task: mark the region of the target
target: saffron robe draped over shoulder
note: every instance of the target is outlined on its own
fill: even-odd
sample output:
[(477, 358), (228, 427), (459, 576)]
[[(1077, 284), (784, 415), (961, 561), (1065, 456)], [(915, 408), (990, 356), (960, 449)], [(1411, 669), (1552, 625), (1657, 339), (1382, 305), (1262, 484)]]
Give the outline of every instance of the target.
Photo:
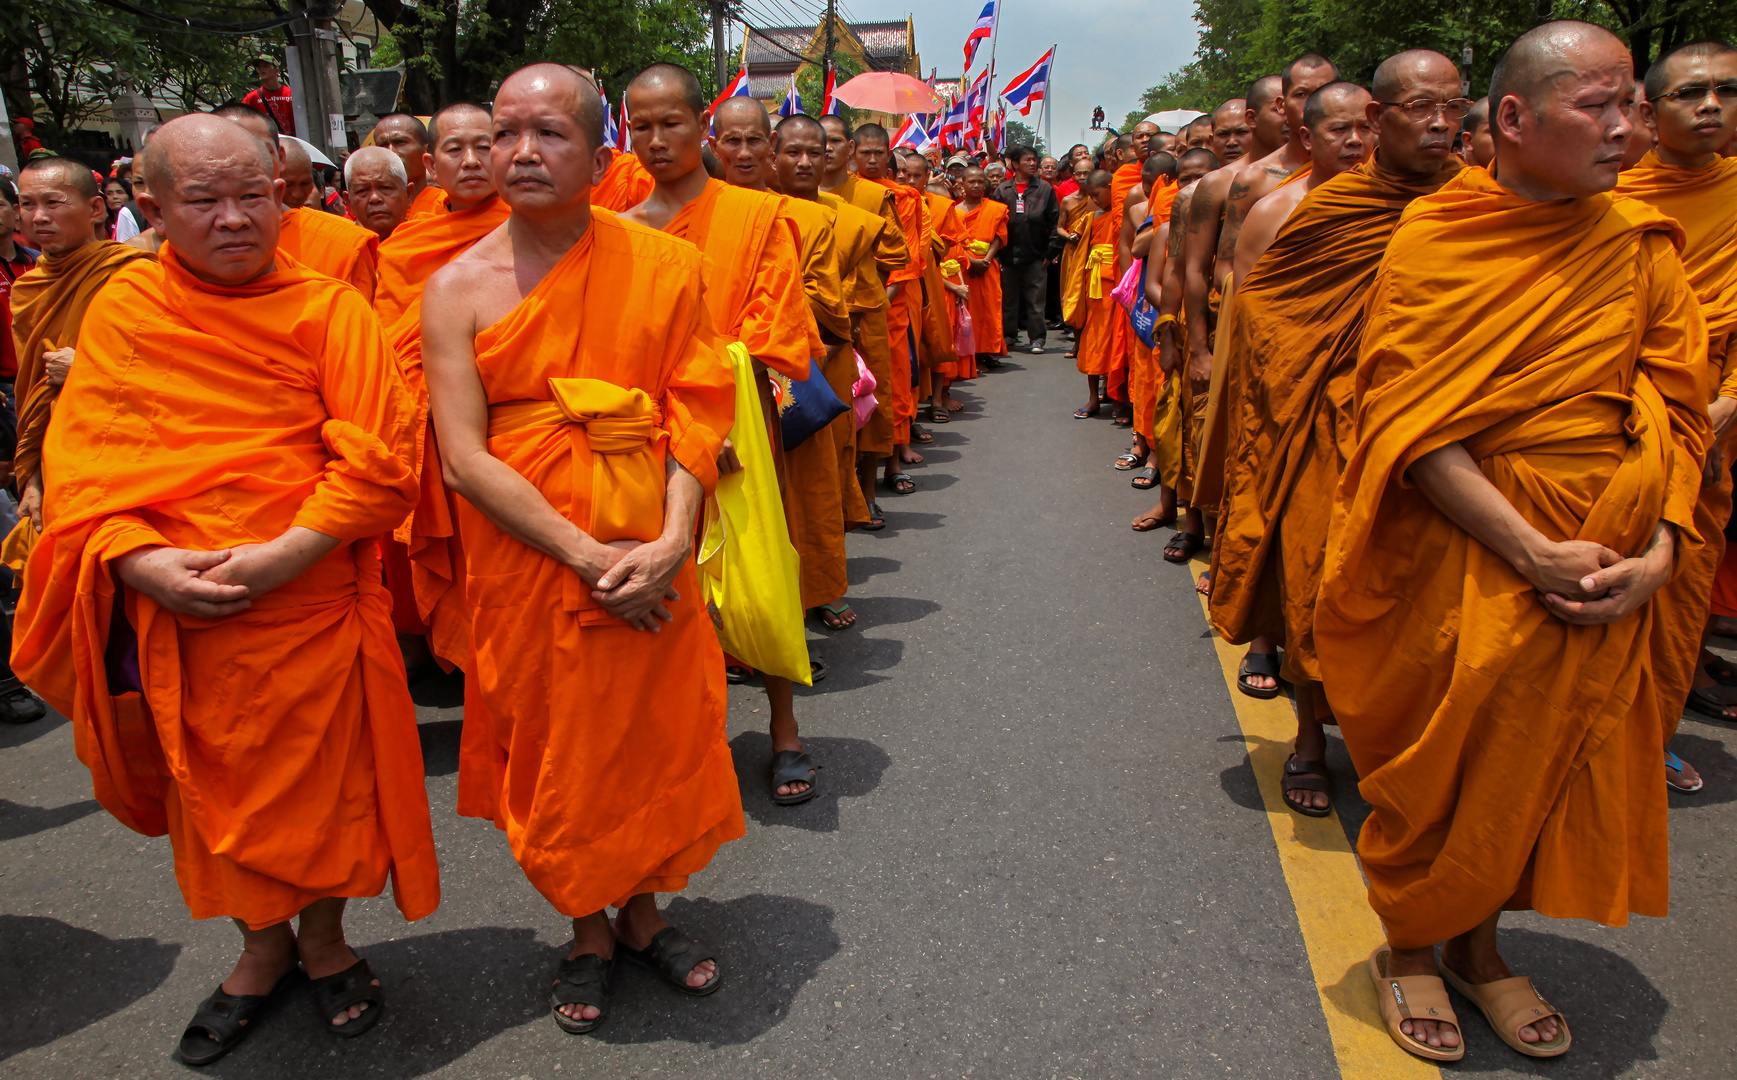
[(446, 194), (442, 188), (429, 177), (423, 188), (412, 200), (406, 214), (405, 222), (439, 213), (444, 211)]
[(1227, 366), (1235, 390), (1227, 402), (1225, 480), (1214, 547), (1210, 616), (1220, 636), (1238, 645), (1263, 635), (1285, 643), (1285, 677), (1294, 683), (1323, 679), (1314, 648), (1314, 613), (1334, 492), (1353, 441), (1350, 405), (1369, 289), (1403, 209), (1416, 198), (1436, 191), (1459, 170), (1457, 163), (1428, 178), (1407, 178), (1368, 161), (1320, 185), (1296, 207), (1236, 293), (1236, 317), (1227, 324)]
[(1062, 287), (1062, 309), (1064, 321), (1077, 330), (1083, 328), (1085, 319), (1085, 299), (1087, 292), (1087, 257), (1090, 249), (1089, 230), (1096, 208), (1090, 199), (1082, 194), (1073, 207), (1064, 213), (1064, 225), (1076, 238), (1067, 241), (1061, 262), (1060, 279)]
[(298, 263), (315, 271), (351, 284), (370, 302), (375, 298), (379, 242), (377, 234), (349, 220), (317, 210), (302, 207), (284, 212), (282, 219), (278, 247)]
[[(324, 896), (377, 896), (391, 876), (396, 904), (412, 920), (432, 912), (440, 894), (419, 741), (373, 539), (401, 520), (416, 498), (411, 459), (416, 414), (374, 315), (355, 291), (280, 254), (274, 270), (240, 287), (206, 285), (184, 268), (171, 246), (116, 275), (84, 326), (82, 349), (48, 434), (47, 526), (26, 568), (12, 660), (21, 677), (73, 721), (75, 746), (103, 806), (134, 831), (172, 837), (177, 878), (194, 917), (232, 916), (256, 929), (282, 922)], [(215, 619), (173, 614), (118, 581), (111, 560), (148, 545), (211, 551), (274, 540), (295, 525), (342, 540), (330, 555), (237, 614)]]
[(1142, 185), (1143, 163), (1137, 161), (1120, 166), (1112, 175), (1111, 193), (1112, 197), (1110, 211), (1119, 225), (1126, 211), (1128, 200)]
[(955, 298), (944, 288), (941, 267), (965, 234), (952, 199), (924, 191), (925, 209), (922, 327), (918, 342), (925, 387), (929, 386), (935, 371), (958, 375), (958, 360), (953, 347), (953, 317)]
[[(884, 287), (917, 275), (906, 271), (914, 257), (907, 246), (892, 192), (882, 185), (850, 176), (833, 191), (820, 193), (823, 204), (832, 198), (882, 218), (884, 225), (877, 237), (874, 257), (877, 272), (872, 283), (859, 273), (858, 293), (865, 298), (879, 294), (878, 304), (872, 309), (857, 308), (862, 312), (857, 325), (857, 348), (882, 391), (877, 390), (878, 405), (866, 424), (857, 433), (858, 449), (861, 454), (880, 457), (893, 453), (897, 410), (893, 397), (894, 346), (890, 328), (890, 304)], [(908, 368), (908, 351), (902, 353)]]
[(18, 277), (11, 287), (11, 328), (18, 367), (14, 389), (17, 415), (17, 449), (13, 465), (19, 489), (41, 470), (42, 446), (59, 388), (48, 384), (43, 350), (76, 347), (81, 326), (94, 299), (116, 272), (136, 261), (155, 258), (151, 253), (113, 241), (99, 240), (58, 256), (43, 254), (33, 268)]
[(655, 185), (655, 180), (633, 153), (615, 151), (603, 178), (590, 188), (590, 205), (619, 213), (639, 204), (649, 197)]
[(1464, 932), (1501, 908), (1533, 908), (1548, 916), (1625, 924), (1629, 911), (1662, 917), (1668, 905), (1667, 823), (1656, 669), (1675, 660), (1655, 646), (1656, 604), (1609, 625), (1574, 626), (1551, 616), (1522, 575), (1455, 525), (1406, 480), (1406, 470), (1427, 453), (1459, 442), (1517, 512), (1551, 539), (1600, 542), (1629, 557), (1641, 553), (1662, 521), (1676, 526), (1679, 566), (1704, 542), (1692, 527), (1709, 433), (1704, 328), (1675, 247), (1682, 237), (1674, 222), (1641, 203), (1608, 195), (1536, 204), (1504, 190), (1483, 169), (1465, 168), (1439, 191), (1415, 200), (1404, 213), (1373, 285), (1355, 381), (1356, 441), (1339, 486), (1314, 629), (1326, 690), (1372, 808), (1358, 844), (1371, 902), (1397, 948), (1416, 948)]
[[(379, 282), (374, 303), (420, 415), (415, 459), (421, 488), (416, 508), (383, 544), (387, 582), (394, 594), (395, 625), (402, 632), (427, 634), (432, 654), (449, 665), (465, 667), (469, 645), (469, 606), (464, 593), (464, 557), (457, 525), (456, 498), (445, 488), (431, 419), (421, 349), (421, 294), (431, 275), (504, 223), (510, 209), (495, 195), (466, 210), (447, 212), (445, 192), (440, 193), (439, 211), (402, 224), (380, 247)], [(412, 611), (401, 611), (407, 590)]]
[(1123, 366), (1123, 328), (1127, 322), (1126, 314), (1111, 295), (1117, 283), (1115, 275), (1115, 245), (1120, 219), (1114, 212), (1104, 211), (1094, 217), (1086, 233), (1088, 249), (1083, 302), (1086, 314), (1076, 353), (1076, 368), (1086, 375), (1109, 375)]
[(954, 256), (960, 263), (969, 295), (966, 306), (972, 321), (976, 354), (994, 357), (1006, 352), (1003, 317), (1003, 293), (998, 265), (993, 259), (986, 270), (978, 272), (968, 264), (968, 258), (984, 258), (992, 241), (1007, 244), (1008, 207), (1004, 204), (986, 197), (962, 215), (964, 238)]
[[(1713, 396), (1737, 398), (1737, 261), (1737, 159), (1720, 157), (1698, 169), (1684, 169), (1663, 164), (1654, 150), (1647, 153), (1636, 166), (1620, 173), (1617, 193), (1642, 201), (1676, 220), (1685, 233), (1681, 257), (1708, 331), (1708, 362)], [(1700, 638), (1712, 606), (1716, 578), (1725, 577), (1730, 586), (1737, 566), (1726, 567), (1724, 531), (1732, 515), (1731, 461), (1737, 454), (1737, 429), (1729, 429), (1719, 441), (1724, 460), (1716, 483), (1702, 487), (1695, 528), (1706, 542), (1693, 564), (1678, 561), (1679, 572), (1653, 603), (1682, 606), (1685, 616), (1665, 624), (1693, 637), (1667, 645), (1682, 661), (1677, 670), (1661, 673), (1663, 738), (1675, 735), (1700, 657)]]
[(662, 231), (692, 243), (708, 256), (705, 301), (716, 330), (726, 338), (740, 340), (756, 360), (796, 381), (808, 378), (812, 342), (817, 340), (803, 285), (800, 257), (794, 233), (781, 217), (782, 197), (708, 179), (702, 192), (675, 214)]
[[(631, 630), (592, 600), (589, 587), (568, 567), (511, 537), (466, 502), (461, 502), (475, 671), (469, 673), (459, 772), (459, 814), (495, 820), (531, 883), (565, 916), (585, 916), (645, 892), (679, 891), (725, 842), (745, 834), (738, 785), (724, 727), (724, 661), (690, 561), (674, 580), (681, 599), (668, 605), (674, 617), (657, 635)], [(526, 478), (557, 511), (601, 540), (654, 540), (663, 529), (665, 459), (671, 455), (710, 492), (717, 483), (716, 458), (734, 415), (734, 382), (705, 309), (701, 253), (688, 243), (597, 210), (585, 235), (511, 312), (476, 336), (476, 362), (490, 405), (489, 452)]]
[(923, 276), (928, 259), (926, 250), (927, 210), (923, 193), (907, 185), (884, 180), (870, 181), (857, 177), (857, 185), (879, 185), (892, 193), (893, 205), (908, 255), (907, 262), (887, 277), (887, 284), (899, 286), (896, 296), (891, 297), (888, 312), (888, 330), (891, 349), (891, 381), (887, 385), (891, 393), (894, 427), (893, 440), (896, 445), (910, 442), (910, 429), (917, 410), (918, 339), (922, 334)]

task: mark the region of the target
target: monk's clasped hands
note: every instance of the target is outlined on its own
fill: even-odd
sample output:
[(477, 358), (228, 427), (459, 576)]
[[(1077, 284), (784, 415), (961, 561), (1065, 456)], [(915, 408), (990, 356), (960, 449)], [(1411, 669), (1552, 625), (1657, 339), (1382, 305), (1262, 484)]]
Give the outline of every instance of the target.
[(670, 586), (691, 553), (691, 545), (661, 538), (648, 544), (627, 539), (599, 545), (610, 564), (594, 577), (581, 572), (581, 576), (594, 585), (591, 596), (612, 615), (639, 631), (660, 632), (660, 623), (674, 622), (666, 603), (680, 601), (680, 593)]
[(1674, 566), (1675, 532), (1673, 527), (1660, 523), (1648, 548), (1636, 557), (1625, 558), (1608, 548), (1577, 542), (1570, 543), (1599, 548), (1600, 567), (1585, 574), (1569, 589), (1539, 590), (1541, 601), (1552, 614), (1571, 624), (1594, 625), (1619, 621), (1638, 609), (1669, 581)]

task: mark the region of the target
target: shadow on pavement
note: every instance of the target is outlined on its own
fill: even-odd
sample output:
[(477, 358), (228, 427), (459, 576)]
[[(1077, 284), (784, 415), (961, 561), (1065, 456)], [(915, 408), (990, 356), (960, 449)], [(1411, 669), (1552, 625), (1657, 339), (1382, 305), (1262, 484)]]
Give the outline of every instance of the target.
[[(932, 444), (920, 450), (926, 460), (919, 468), (939, 464), (952, 463), (960, 460), (964, 457), (961, 452), (949, 449), (938, 449)], [(919, 484), (919, 490), (924, 490), (923, 474), (915, 474)]]
[(871, 597), (851, 600), (851, 606), (859, 615), (858, 622), (849, 630), (837, 632), (841, 634), (869, 629), (874, 627), (914, 622), (941, 610), (941, 604), (931, 600), (901, 597)]
[(459, 751), (462, 727), (462, 720), (440, 720), (420, 723), (418, 727), (426, 776), (445, 776), (457, 774), (459, 766)]
[(1669, 802), (1672, 810), (1697, 808), (1723, 804), (1737, 800), (1737, 762), (1720, 741), (1691, 734), (1680, 728), (1668, 747), (1700, 773), (1704, 781), (1703, 789), (1693, 794), (1670, 793)]
[(904, 644), (902, 640), (869, 637), (858, 632), (865, 624), (860, 621), (852, 630), (838, 632), (839, 637), (851, 635), (848, 648), (834, 651), (825, 640), (809, 640), (810, 656), (829, 665), (828, 678), (812, 687), (795, 686), (794, 691), (798, 699), (821, 696), (826, 694), (873, 685), (887, 680), (888, 676), (875, 673), (896, 668), (902, 659)]
[(689, 999), (663, 983), (658, 975), (629, 962), (617, 967), (611, 1021), (596, 1031), (596, 1037), (610, 1044), (650, 1043), (669, 1040), (714, 1046), (748, 1043), (784, 1021), (798, 992), (840, 948), (832, 908), (792, 897), (752, 895), (724, 902), (678, 897), (664, 911), (665, 920), (716, 949), (725, 981), (709, 998)]
[(860, 586), (877, 576), (899, 572), (902, 567), (902, 561), (895, 559), (876, 556), (853, 556), (846, 559), (847, 578), (850, 586)]
[(172, 971), (182, 946), (149, 938), (114, 939), (47, 917), (0, 914), (0, 985), (13, 987), (6, 997), (12, 1003), (0, 1012), (0, 1060), (31, 1048), (54, 1042), (125, 1008), (158, 988)]
[(412, 700), (418, 706), (443, 709), (462, 707), (464, 691), (464, 672), (456, 668), (451, 672), (442, 672), (437, 669), (410, 684)]
[(86, 800), (53, 808), (46, 808), (23, 805), (0, 799), (0, 841), (14, 840), (68, 824), (100, 811), (101, 805), (94, 800)]
[(872, 537), (883, 539), (896, 537), (903, 530), (924, 531), (942, 528), (946, 514), (901, 512), (896, 509), (896, 495), (878, 503), (881, 507), (886, 523), (886, 529), (866, 534)]
[(892, 764), (891, 759), (876, 743), (850, 738), (814, 737), (804, 739), (804, 748), (821, 768), (818, 774), (819, 793), (809, 802), (795, 806), (778, 806), (771, 801), (768, 779), (772, 752), (770, 736), (762, 732), (745, 732), (730, 741), (744, 810), (762, 825), (791, 827), (818, 832), (833, 832), (839, 829), (839, 798), (863, 796), (879, 787), (883, 772)]
[(0, 750), (26, 744), (55, 730), (69, 721), (51, 707), (44, 717), (28, 724), (0, 724)]

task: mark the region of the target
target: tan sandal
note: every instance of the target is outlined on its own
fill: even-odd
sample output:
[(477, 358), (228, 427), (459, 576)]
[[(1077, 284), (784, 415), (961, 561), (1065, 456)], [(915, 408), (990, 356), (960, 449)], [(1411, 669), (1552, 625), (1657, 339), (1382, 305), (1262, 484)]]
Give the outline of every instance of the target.
[[(1368, 972), (1378, 997), (1382, 1019), (1389, 1035), (1400, 1048), (1416, 1056), (1435, 1061), (1457, 1061), (1463, 1058), (1465, 1051), (1463, 1030), (1452, 1008), (1442, 978), (1435, 976), (1390, 977), (1386, 974), (1391, 948), (1384, 945), (1372, 952), (1367, 964)], [(1460, 1045), (1454, 1048), (1432, 1047), (1404, 1032), (1400, 1023), (1409, 1019), (1428, 1020), (1451, 1025), (1460, 1036)]]
[[(1526, 1056), (1544, 1058), (1560, 1056), (1570, 1048), (1572, 1040), (1566, 1019), (1538, 993), (1527, 977), (1520, 976), (1479, 984), (1468, 983), (1444, 964), (1439, 967), (1443, 976), (1454, 989), (1478, 1007), (1493, 1030), (1507, 1045)], [(1555, 1015), (1560, 1025), (1555, 1039), (1527, 1044), (1519, 1037), (1519, 1029)]]

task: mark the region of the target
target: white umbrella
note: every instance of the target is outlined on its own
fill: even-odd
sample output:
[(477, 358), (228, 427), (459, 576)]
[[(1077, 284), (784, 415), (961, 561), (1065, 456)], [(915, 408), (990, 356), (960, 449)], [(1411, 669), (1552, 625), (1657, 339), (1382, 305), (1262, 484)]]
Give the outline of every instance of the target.
[(295, 136), (284, 135), (280, 137), (290, 139), (301, 145), (313, 164), (335, 169), (338, 166), (312, 144)]
[(1182, 109), (1177, 109), (1154, 113), (1145, 118), (1145, 122), (1151, 122), (1166, 132), (1175, 133), (1182, 127), (1205, 114), (1197, 111)]

